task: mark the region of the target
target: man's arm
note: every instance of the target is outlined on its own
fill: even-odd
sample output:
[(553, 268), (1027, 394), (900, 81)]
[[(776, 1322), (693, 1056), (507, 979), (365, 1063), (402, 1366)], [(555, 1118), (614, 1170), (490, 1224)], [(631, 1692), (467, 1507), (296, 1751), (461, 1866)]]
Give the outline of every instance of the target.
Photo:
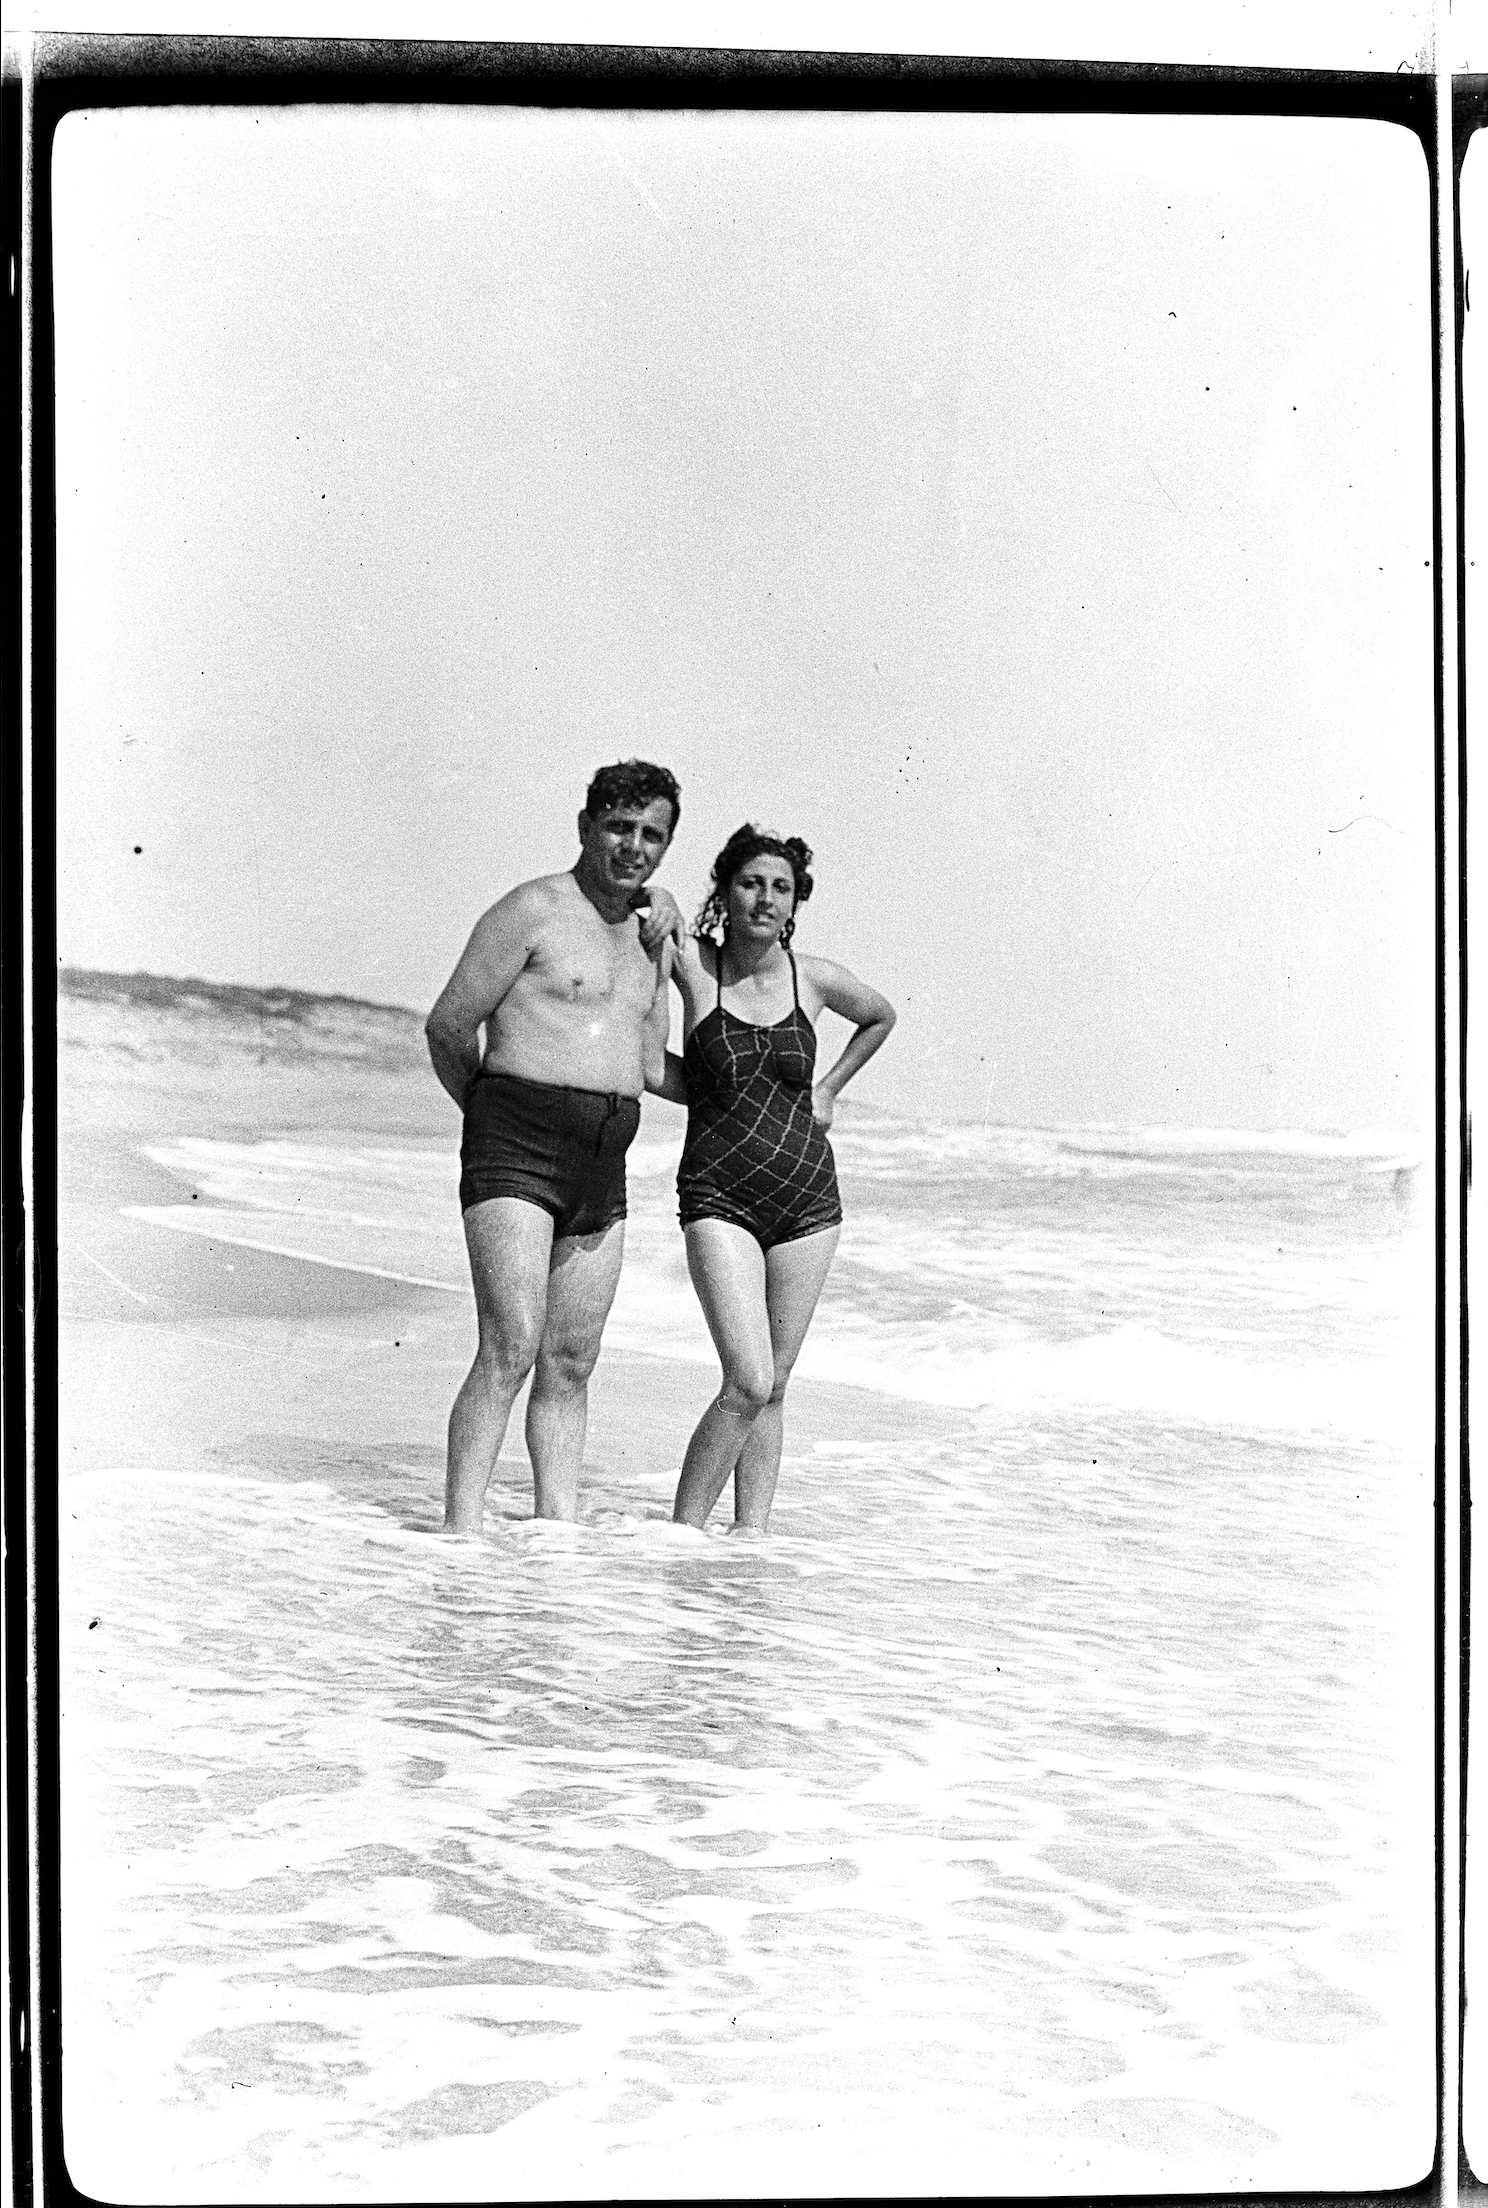
[(462, 1108), (482, 1060), (480, 1029), (495, 1011), (526, 965), (534, 949), (537, 912), (531, 885), (522, 885), (495, 904), (478, 923), (461, 958), (424, 1025), (434, 1071), (453, 1100)]

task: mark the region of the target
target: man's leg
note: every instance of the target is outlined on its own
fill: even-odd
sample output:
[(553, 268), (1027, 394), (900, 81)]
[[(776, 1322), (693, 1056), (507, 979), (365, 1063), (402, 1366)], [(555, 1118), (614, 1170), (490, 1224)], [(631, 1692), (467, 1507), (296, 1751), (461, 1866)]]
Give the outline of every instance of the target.
[(479, 1342), (475, 1361), (456, 1399), (449, 1422), (445, 1529), (474, 1534), (481, 1530), (484, 1495), (503, 1441), (513, 1402), (537, 1355), (544, 1325), (553, 1221), (541, 1207), (513, 1198), (499, 1197), (477, 1204), (463, 1214), (477, 1308)]
[(526, 1416), (526, 1437), (534, 1475), (534, 1515), (540, 1518), (575, 1518), (587, 1420), (587, 1384), (598, 1355), (603, 1329), (616, 1293), (624, 1244), (624, 1220), (598, 1234), (563, 1238), (553, 1244), (547, 1287), (546, 1317)]

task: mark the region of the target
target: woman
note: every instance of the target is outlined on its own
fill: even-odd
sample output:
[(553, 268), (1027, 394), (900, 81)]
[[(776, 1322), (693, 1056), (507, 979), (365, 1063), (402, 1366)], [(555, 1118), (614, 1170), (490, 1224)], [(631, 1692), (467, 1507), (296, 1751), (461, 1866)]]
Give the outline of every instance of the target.
[[(677, 1187), (690, 1272), (722, 1364), (723, 1383), (688, 1443), (674, 1506), (674, 1520), (701, 1527), (733, 1473), (736, 1528), (765, 1531), (783, 1447), (783, 1395), (836, 1249), (842, 1216), (827, 1129), (840, 1090), (885, 1041), (897, 1016), (888, 1001), (834, 962), (791, 952), (796, 914), (812, 892), (811, 853), (799, 837), (783, 839), (746, 823), (729, 840), (712, 867), (713, 888), (671, 970), (684, 1004), (684, 1056), (652, 1050), (648, 1085), (690, 1110)], [(830, 1071), (816, 1079), (816, 1019), (824, 1008), (852, 1021), (856, 1029)]]

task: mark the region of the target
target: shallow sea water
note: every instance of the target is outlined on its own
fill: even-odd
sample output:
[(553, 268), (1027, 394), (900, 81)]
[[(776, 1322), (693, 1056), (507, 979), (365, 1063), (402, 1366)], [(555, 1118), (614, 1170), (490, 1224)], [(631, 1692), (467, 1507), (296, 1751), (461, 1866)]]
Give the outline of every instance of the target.
[(431, 1534), (425, 1469), (377, 1464), (378, 1503), (320, 1481), (84, 1475), (66, 1488), (64, 1807), (70, 2121), (127, 2198), (369, 2195), (1045, 2189), (1401, 2182), (1430, 2150), (1430, 1692), (1421, 1632), (1392, 1582), (1430, 1563), (1382, 1534), (1400, 1516), (1390, 1471), (1355, 1456), (1178, 1433), (1145, 1444), (1082, 1424), (985, 1453), (962, 1442), (826, 1446), (793, 1465), (768, 1545), (678, 1531), (612, 1483), (573, 1532), (503, 1517), (479, 1545)]
[[(1216, 1150), (1170, 1132), (1122, 1136), (917, 1124), (884, 1116), (833, 1128), (847, 1224), (797, 1371), (913, 1401), (981, 1410), (993, 1420), (1077, 1405), (1221, 1424), (1414, 1440), (1430, 1421), (1431, 1286), (1420, 1163), (1396, 1142), (1248, 1148), (1243, 1136)], [(456, 1203), (457, 1161), (450, 1143), (375, 1141), (321, 1129), (314, 1136), (180, 1136), (143, 1150), (181, 1186), (180, 1202), (131, 1206), (132, 1215), (164, 1228), (469, 1295)], [(681, 1143), (681, 1114), (652, 1104), (630, 1155), (626, 1259), (606, 1343), (712, 1366), (715, 1357), (687, 1274), (673, 1187)]]
[[(343, 1341), (300, 1327), (295, 1352), (325, 1372), (325, 1416), (296, 1450), (230, 1435), (194, 1469), (99, 1463), (62, 1483), (64, 2127), (74, 2182), (120, 2200), (482, 2198), (1392, 2187), (1423, 2175), (1433, 2146), (1433, 1644), (1429, 1237), (1413, 1162), (1387, 1147), (932, 1129), (847, 1114), (837, 1136), (849, 1222), (801, 1373), (840, 1389), (792, 1430), (768, 1542), (672, 1529), (655, 1474), (592, 1462), (578, 1528), (535, 1527), (518, 1464), (503, 1465), (479, 1543), (439, 1534), (440, 1440), (335, 1447), (336, 1395), (361, 1369)], [(449, 1146), (387, 1125), (368, 1114), (338, 1136), (304, 1121), (147, 1134), (138, 1148), (180, 1198), (128, 1207), (165, 1244), (186, 1233), (439, 1286), (398, 1355), (428, 1359), (431, 1400), (453, 1391), (471, 1331)], [(711, 1382), (671, 1209), (676, 1126), (651, 1116), (636, 1152), (626, 1271), (606, 1350), (634, 1400), (683, 1435)], [(183, 1326), (120, 1281), (140, 1330)], [(211, 1354), (248, 1355), (222, 1321)]]

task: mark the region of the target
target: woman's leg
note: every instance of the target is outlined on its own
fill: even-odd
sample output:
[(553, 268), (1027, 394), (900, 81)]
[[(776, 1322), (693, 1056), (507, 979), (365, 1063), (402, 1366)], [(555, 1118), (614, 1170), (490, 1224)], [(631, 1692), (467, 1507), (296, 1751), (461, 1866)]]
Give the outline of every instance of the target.
[(766, 1292), (766, 1260), (757, 1240), (746, 1230), (719, 1219), (704, 1219), (687, 1226), (685, 1236), (689, 1270), (722, 1365), (722, 1387), (695, 1430), (685, 1456), (674, 1506), (674, 1520), (702, 1527), (735, 1465), (755, 1420), (768, 1402), (774, 1378)]
[(737, 1464), (735, 1482), (735, 1524), (763, 1532), (767, 1525), (776, 1484), (783, 1441), (783, 1397), (837, 1247), (841, 1227), (835, 1227), (771, 1249), (766, 1256), (766, 1293), (774, 1363), (770, 1400), (757, 1417)]

